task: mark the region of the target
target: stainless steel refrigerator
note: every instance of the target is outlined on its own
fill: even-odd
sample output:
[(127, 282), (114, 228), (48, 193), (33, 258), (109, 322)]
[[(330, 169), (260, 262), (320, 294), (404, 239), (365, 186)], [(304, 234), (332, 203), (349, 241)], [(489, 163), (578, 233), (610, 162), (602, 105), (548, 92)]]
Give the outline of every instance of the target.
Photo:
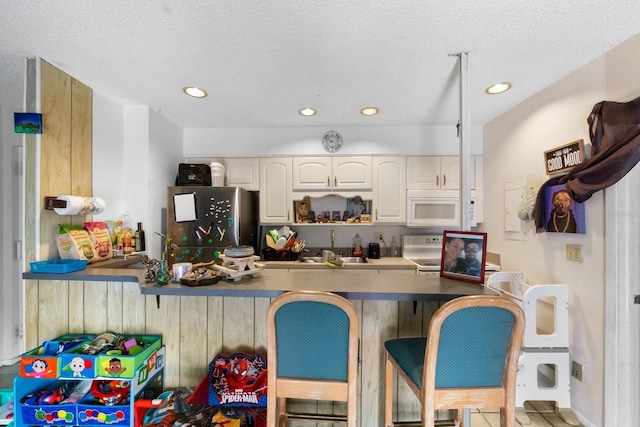
[(246, 245), (251, 246), (258, 254), (258, 194), (238, 187), (181, 186), (168, 188), (167, 231), (174, 245), (173, 256), (169, 257), (169, 264), (180, 262), (207, 262), (213, 260), (215, 251), (223, 252), (226, 247)]

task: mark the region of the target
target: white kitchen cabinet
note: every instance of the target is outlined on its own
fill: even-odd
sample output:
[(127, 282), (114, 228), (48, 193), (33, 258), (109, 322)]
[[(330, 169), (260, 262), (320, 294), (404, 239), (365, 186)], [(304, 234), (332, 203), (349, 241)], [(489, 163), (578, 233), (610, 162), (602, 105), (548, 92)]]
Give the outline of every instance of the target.
[(293, 191), (361, 190), (368, 191), (372, 190), (372, 156), (362, 156), (360, 157), (294, 157), (292, 169)]
[(379, 224), (385, 223), (392, 224), (402, 224), (406, 222), (406, 210), (407, 206), (406, 199), (406, 158), (394, 156), (390, 157), (381, 157), (373, 156), (373, 219), (374, 223)]
[(288, 223), (293, 221), (292, 213), (291, 190), (291, 177), (292, 159), (288, 157), (286, 158), (262, 158), (259, 163), (260, 167), (259, 186), (260, 192), (259, 197), (260, 223)]
[[(407, 188), (411, 190), (431, 190), (435, 189), (450, 190), (455, 190), (460, 189), (460, 160), (459, 156), (409, 156), (407, 159)], [(470, 164), (470, 188), (475, 190), (475, 177), (474, 156), (472, 156)]]
[(231, 186), (240, 187), (250, 191), (259, 191), (259, 158), (226, 158), (222, 160), (225, 167), (225, 178), (226, 186)]

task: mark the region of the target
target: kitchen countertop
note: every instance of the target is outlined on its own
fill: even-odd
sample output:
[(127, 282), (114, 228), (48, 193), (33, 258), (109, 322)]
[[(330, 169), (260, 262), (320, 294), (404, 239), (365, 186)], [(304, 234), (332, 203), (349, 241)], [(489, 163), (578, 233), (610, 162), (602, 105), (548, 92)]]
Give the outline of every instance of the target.
[[(360, 270), (373, 269), (378, 270), (387, 269), (416, 270), (416, 265), (402, 257), (383, 257), (379, 259), (371, 259), (367, 258), (367, 263), (348, 263), (344, 264), (344, 269), (351, 269)], [(259, 261), (259, 263), (264, 265), (266, 269), (324, 269), (331, 268), (322, 263), (293, 261)]]
[(313, 290), (334, 292), (351, 299), (388, 300), (448, 300), (459, 296), (479, 294), (497, 294), (484, 286), (433, 276), (412, 274), (411, 269), (415, 270), (415, 266), (402, 258), (382, 258), (365, 264), (345, 264), (345, 268), (333, 268), (320, 264), (311, 264), (292, 261), (276, 261), (264, 262), (265, 267), (254, 276), (243, 277), (236, 281), (222, 280), (213, 285), (192, 287), (172, 282), (163, 288), (144, 281), (145, 268), (141, 265), (136, 265), (132, 268), (107, 268), (93, 267), (80, 271), (65, 274), (23, 273), (23, 279), (34, 280), (112, 281), (139, 283), (141, 293), (153, 295), (244, 297), (263, 297), (272, 298), (282, 293), (293, 290)]

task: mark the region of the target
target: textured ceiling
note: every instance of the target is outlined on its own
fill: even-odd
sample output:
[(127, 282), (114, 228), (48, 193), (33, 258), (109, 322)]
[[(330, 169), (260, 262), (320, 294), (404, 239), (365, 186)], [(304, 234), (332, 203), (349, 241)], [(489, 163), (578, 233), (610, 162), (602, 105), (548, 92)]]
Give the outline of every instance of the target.
[[(0, 0), (0, 103), (14, 105), (23, 94), (23, 57), (39, 56), (104, 95), (124, 104), (145, 104), (158, 111), (182, 127), (260, 127), (410, 125), (449, 124), (457, 122), (459, 106), (457, 57), (451, 55), (469, 51), (471, 118), (473, 124), (483, 124), (639, 32), (640, 1), (607, 2), (591, 0), (540, 1), (506, 0), (387, 1), (363, 0), (340, 1), (254, 0), (148, 0), (126, 1), (69, 0), (50, 2), (30, 0)], [(513, 81), (514, 88), (503, 95), (485, 96), (485, 87), (499, 81)], [(192, 84), (208, 90), (209, 97), (199, 100), (186, 97), (181, 88)], [(375, 117), (360, 117), (359, 108), (373, 105), (381, 109)], [(315, 107), (319, 114), (308, 119), (296, 113), (305, 106)]]

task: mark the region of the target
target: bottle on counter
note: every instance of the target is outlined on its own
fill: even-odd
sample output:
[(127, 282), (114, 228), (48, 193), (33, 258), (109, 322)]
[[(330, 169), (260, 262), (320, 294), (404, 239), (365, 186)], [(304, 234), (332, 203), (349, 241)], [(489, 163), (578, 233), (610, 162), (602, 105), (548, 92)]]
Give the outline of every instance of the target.
[(137, 222), (137, 229), (134, 234), (135, 238), (135, 251), (137, 252), (141, 252), (146, 250), (145, 235), (143, 228), (142, 230), (141, 222)]
[(124, 255), (128, 255), (132, 253), (133, 251), (132, 242), (133, 244), (133, 234), (131, 229), (130, 228), (126, 228), (124, 229), (123, 240), (123, 253)]
[(352, 256), (357, 257), (362, 257), (363, 255), (362, 245), (361, 238), (357, 232), (353, 240), (352, 255)]
[(395, 239), (395, 236), (392, 236), (392, 239), (390, 245), (390, 256), (396, 257), (399, 256), (399, 251), (397, 243)]
[(121, 233), (122, 251), (123, 255), (128, 255), (132, 253), (134, 248), (133, 245), (133, 232), (131, 226), (128, 210), (123, 213), (122, 222), (123, 224)]

